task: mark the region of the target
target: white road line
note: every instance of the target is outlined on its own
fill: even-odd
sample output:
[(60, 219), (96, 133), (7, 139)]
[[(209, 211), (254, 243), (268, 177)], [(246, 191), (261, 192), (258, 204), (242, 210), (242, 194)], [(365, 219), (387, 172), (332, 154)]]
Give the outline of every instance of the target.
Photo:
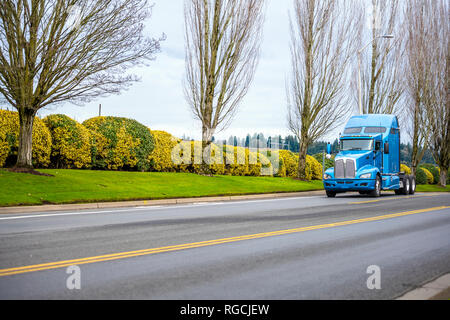
[(190, 204), (180, 205), (169, 205), (161, 206), (157, 205), (153, 206), (146, 206), (132, 207), (125, 209), (106, 210), (94, 211), (67, 212), (59, 213), (52, 213), (36, 214), (16, 216), (0, 217), (0, 220), (11, 220), (31, 218), (54, 217), (59, 216), (82, 215), (95, 214), (110, 213), (127, 212), (131, 212), (135, 210), (155, 210), (172, 209), (193, 208), (203, 206), (226, 205), (231, 205), (252, 203), (265, 202), (279, 201), (288, 200), (299, 200), (322, 197), (323, 196), (311, 196), (307, 197), (292, 197), (269, 199), (261, 199), (236, 201), (218, 202), (198, 202)]
[(147, 210), (159, 208), (162, 206), (149, 206), (147, 207), (135, 207), (128, 209), (105, 210), (99, 211), (90, 211), (70, 212), (56, 213), (40, 214), (24, 215), (20, 216), (16, 216), (0, 217), (0, 220), (5, 220), (20, 219), (29, 218), (52, 217), (56, 216), (77, 215), (95, 214), (104, 213), (109, 213), (128, 212), (131, 210), (143, 210), (143, 209)]

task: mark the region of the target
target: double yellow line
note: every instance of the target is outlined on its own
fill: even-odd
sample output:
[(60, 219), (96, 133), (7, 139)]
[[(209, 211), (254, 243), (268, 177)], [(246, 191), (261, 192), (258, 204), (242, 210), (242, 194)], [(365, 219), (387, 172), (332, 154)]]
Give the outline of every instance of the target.
[(347, 203), (349, 204), (362, 204), (373, 203), (383, 201), (396, 200), (400, 200), (413, 198), (426, 197), (430, 197), (435, 196), (437, 195), (433, 193), (431, 194), (416, 195), (408, 196), (389, 197), (373, 200), (367, 200), (351, 202)]
[(217, 239), (176, 245), (117, 253), (96, 256), (77, 259), (59, 261), (4, 269), (0, 269), (0, 276), (7, 276), (24, 273), (67, 267), (73, 265), (79, 265), (114, 260), (140, 256), (188, 249), (241, 241), (281, 235), (289, 234), (334, 227), (387, 219), (421, 213), (445, 209), (450, 208), (450, 205), (410, 211), (392, 214), (383, 215), (366, 218), (331, 223), (319, 225), (289, 229), (253, 234)]

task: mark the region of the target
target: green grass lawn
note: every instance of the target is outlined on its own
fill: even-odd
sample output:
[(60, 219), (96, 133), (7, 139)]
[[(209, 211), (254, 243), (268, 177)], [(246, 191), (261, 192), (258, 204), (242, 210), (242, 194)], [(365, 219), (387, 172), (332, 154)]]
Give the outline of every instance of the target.
[(444, 188), (435, 184), (433, 185), (417, 185), (416, 187), (416, 191), (419, 192), (450, 192), (450, 185), (448, 185)]
[[(208, 177), (187, 173), (155, 173), (79, 170), (38, 170), (42, 172), (54, 175), (54, 177), (41, 176), (19, 173), (14, 173), (0, 169), (0, 206), (40, 204), (53, 203), (51, 204), (149, 199), (157, 199), (191, 197), (248, 194), (323, 190), (322, 181), (303, 182), (289, 178), (257, 177), (223, 176)], [(450, 192), (450, 186), (443, 188), (436, 185), (417, 185), (417, 192)]]
[(50, 203), (54, 204), (84, 202), (154, 199), (246, 194), (319, 190), (323, 188), (321, 181), (303, 182), (289, 178), (218, 176), (210, 177), (187, 173), (125, 172), (81, 170), (38, 170), (42, 172), (51, 174), (55, 177), (40, 176), (20, 173), (14, 173), (0, 169), (0, 206), (39, 204)]

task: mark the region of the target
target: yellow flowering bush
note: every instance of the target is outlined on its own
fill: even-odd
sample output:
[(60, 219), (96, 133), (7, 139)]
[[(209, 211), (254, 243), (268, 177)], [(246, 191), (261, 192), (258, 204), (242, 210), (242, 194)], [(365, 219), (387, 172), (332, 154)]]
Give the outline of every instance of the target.
[[(0, 110), (0, 167), (7, 165), (12, 165), (16, 162), (18, 149), (19, 131), (19, 117), (17, 112)], [(33, 128), (32, 149), (33, 167), (47, 167), (50, 163), (51, 146), (52, 142), (51, 135), (45, 124), (39, 117), (35, 117)]]
[[(261, 174), (262, 167), (263, 167), (259, 153), (250, 151), (251, 150), (246, 149), (246, 159), (248, 159), (248, 171), (247, 175), (250, 176), (260, 176)], [(262, 159), (264, 163), (265, 162), (263, 157)]]
[(272, 173), (273, 176), (280, 177), (286, 177), (286, 168), (284, 164), (283, 158), (281, 156), (279, 150), (269, 150), (271, 151), (267, 151), (267, 156), (269, 156), (269, 161), (271, 161)]
[(229, 175), (238, 176), (244, 176), (248, 174), (248, 156), (249, 152), (247, 148), (242, 147), (225, 145), (223, 148), (225, 156), (225, 174)]
[(401, 164), (400, 166), (400, 170), (401, 172), (405, 172), (407, 174), (411, 174), (411, 169), (407, 166), (405, 164)]
[(43, 119), (51, 133), (53, 142), (52, 145), (51, 161), (53, 167), (60, 168), (87, 168), (91, 166), (91, 149), (90, 145), (91, 141), (91, 136), (89, 130), (74, 120), (65, 115), (59, 114), (50, 115)]
[(149, 129), (135, 120), (118, 117), (107, 117), (101, 116), (86, 120), (82, 123), (86, 128), (99, 134), (104, 138), (101, 142), (107, 150), (106, 152), (101, 152), (97, 154), (94, 162), (97, 168), (103, 169), (122, 170), (133, 170), (146, 171), (150, 169), (150, 162), (149, 157), (154, 148), (154, 139)]
[(248, 176), (273, 175), (273, 168), (269, 158), (268, 158), (263, 154), (261, 152), (251, 151), (247, 148), (235, 146), (224, 145), (223, 148), (225, 160), (225, 174), (229, 175), (240, 176)]
[[(298, 177), (298, 155), (293, 153), (288, 150), (279, 150), (280, 156), (286, 169), (286, 176), (295, 178)], [(306, 159), (306, 180), (322, 180), (322, 165), (313, 157), (307, 154)]]
[(294, 178), (298, 176), (298, 158), (295, 154), (288, 150), (279, 150), (279, 153), (280, 157), (283, 161), (287, 177), (292, 177)]
[(99, 132), (88, 129), (90, 136), (91, 163), (91, 167), (95, 169), (101, 169), (106, 167), (105, 159), (107, 158), (109, 150), (108, 147), (108, 140), (101, 134)]
[(428, 185), (429, 184), (433, 184), (434, 180), (433, 175), (429, 170), (424, 167), (421, 167), (421, 168), (424, 172), (426, 175)]
[(176, 171), (180, 172), (203, 173), (203, 161), (208, 162), (208, 168), (211, 174), (216, 174), (220, 175), (225, 173), (225, 168), (224, 155), (221, 149), (216, 144), (210, 144), (209, 148), (203, 151), (201, 141), (179, 141), (173, 149), (172, 147), (172, 159)]
[(307, 166), (310, 166), (311, 170), (311, 175), (312, 175), (311, 179), (314, 180), (322, 180), (322, 164), (319, 162), (313, 157), (309, 155), (308, 154), (306, 158)]
[(153, 171), (164, 172), (172, 172), (176, 171), (176, 167), (172, 160), (172, 151), (176, 146), (181, 141), (170, 134), (164, 131), (155, 130), (151, 132), (154, 138), (155, 144), (155, 148), (149, 156), (149, 160), (151, 164), (151, 168)]

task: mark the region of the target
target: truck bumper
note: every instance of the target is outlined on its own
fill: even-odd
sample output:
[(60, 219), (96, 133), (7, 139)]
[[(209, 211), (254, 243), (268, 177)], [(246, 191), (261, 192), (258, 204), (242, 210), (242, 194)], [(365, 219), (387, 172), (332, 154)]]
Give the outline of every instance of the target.
[(329, 179), (323, 181), (325, 190), (329, 191), (338, 192), (336, 193), (351, 191), (370, 191), (375, 189), (375, 179)]

